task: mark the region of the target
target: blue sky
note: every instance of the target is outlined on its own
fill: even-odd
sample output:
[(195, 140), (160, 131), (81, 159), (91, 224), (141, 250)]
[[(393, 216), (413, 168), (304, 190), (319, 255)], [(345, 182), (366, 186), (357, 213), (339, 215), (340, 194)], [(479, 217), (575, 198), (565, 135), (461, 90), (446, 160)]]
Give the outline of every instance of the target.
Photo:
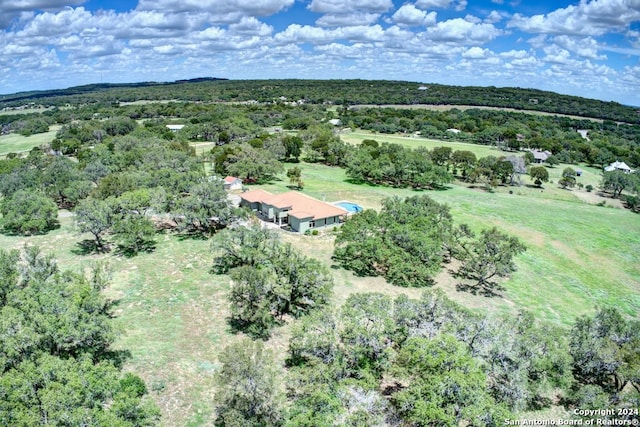
[(239, 79), (268, 78), (354, 78), (407, 80), (424, 83), (535, 88), (640, 106), (640, 0), (597, 0), (538, 2), (514, 0), (192, 0), (19, 0), (0, 0), (0, 93), (56, 88), (99, 82), (167, 81), (206, 76)]

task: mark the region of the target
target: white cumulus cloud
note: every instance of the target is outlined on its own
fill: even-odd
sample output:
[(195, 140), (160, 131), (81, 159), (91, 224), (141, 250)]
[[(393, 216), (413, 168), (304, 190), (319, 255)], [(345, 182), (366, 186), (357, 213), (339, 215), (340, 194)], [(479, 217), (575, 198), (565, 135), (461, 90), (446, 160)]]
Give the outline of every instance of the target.
[(31, 14), (34, 10), (47, 11), (51, 12), (63, 9), (70, 6), (82, 5), (87, 0), (0, 0), (0, 28), (7, 28), (12, 22), (23, 14)]
[(390, 0), (312, 0), (308, 8), (312, 11), (317, 13), (332, 14), (348, 14), (354, 12), (379, 13), (385, 12), (393, 7), (393, 2)]
[(293, 5), (295, 0), (139, 0), (137, 10), (150, 10), (172, 12), (190, 12), (197, 11), (206, 12), (215, 15), (222, 15), (235, 14), (243, 16), (269, 16), (281, 11)]
[(456, 18), (440, 22), (434, 27), (427, 30), (427, 34), (430, 39), (434, 41), (449, 42), (454, 42), (466, 45), (489, 42), (503, 33), (503, 31), (488, 23), (474, 23), (462, 18)]
[(582, 57), (597, 60), (601, 60), (606, 59), (606, 55), (602, 55), (598, 54), (599, 48), (597, 41), (591, 37), (575, 37), (564, 35), (558, 35), (553, 38), (554, 42), (563, 48), (576, 53)]
[(354, 12), (343, 14), (325, 14), (316, 21), (316, 24), (323, 27), (342, 27), (346, 26), (369, 25), (374, 23), (379, 20), (380, 14), (378, 13)]
[(528, 17), (517, 12), (507, 26), (520, 29), (527, 32), (537, 33), (585, 35), (597, 36), (610, 32), (624, 31), (632, 22), (640, 21), (640, 0), (581, 0), (578, 5), (570, 5), (565, 8), (561, 8), (545, 15), (536, 15)]
[(413, 5), (407, 4), (399, 8), (390, 19), (396, 24), (404, 26), (431, 26), (435, 25), (437, 16), (436, 12), (429, 12), (417, 8)]
[(441, 8), (444, 9), (452, 8), (457, 11), (462, 11), (466, 9), (467, 4), (467, 0), (417, 0), (415, 4), (416, 7), (423, 9)]
[(474, 46), (462, 53), (463, 58), (475, 59), (479, 59), (486, 58), (491, 55), (489, 54), (491, 53), (488, 49), (484, 49), (476, 46)]

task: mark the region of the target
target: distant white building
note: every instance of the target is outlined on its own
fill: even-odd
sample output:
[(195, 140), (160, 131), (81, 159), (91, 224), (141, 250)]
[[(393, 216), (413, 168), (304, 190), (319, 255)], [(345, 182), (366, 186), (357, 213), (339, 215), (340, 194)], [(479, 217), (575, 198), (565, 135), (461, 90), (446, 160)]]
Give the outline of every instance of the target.
[(578, 129), (577, 131), (581, 136), (583, 139), (590, 140), (588, 136), (588, 130), (584, 129)]
[(169, 124), (165, 126), (173, 132), (176, 132), (184, 128), (186, 126), (182, 124)]
[(616, 170), (620, 170), (624, 172), (625, 173), (632, 173), (633, 171), (625, 162), (617, 161), (612, 163), (608, 166), (603, 169), (607, 172), (610, 172)]

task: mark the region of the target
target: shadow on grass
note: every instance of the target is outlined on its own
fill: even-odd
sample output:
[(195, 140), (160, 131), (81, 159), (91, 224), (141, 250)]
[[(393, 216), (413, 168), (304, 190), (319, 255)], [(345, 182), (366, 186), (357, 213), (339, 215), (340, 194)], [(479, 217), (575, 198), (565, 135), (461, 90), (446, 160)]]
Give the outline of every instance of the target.
[(355, 276), (360, 277), (376, 277), (376, 274), (372, 274), (372, 272), (367, 268), (359, 268), (361, 269), (351, 267), (348, 263), (348, 260), (345, 260), (339, 257), (332, 256), (332, 261), (333, 261), (329, 267), (334, 270), (343, 269), (352, 272)]
[(51, 224), (47, 227), (41, 230), (34, 229), (30, 230), (28, 229), (24, 230), (5, 226), (0, 229), (0, 233), (7, 236), (14, 237), (23, 237), (40, 236), (45, 235), (49, 232), (60, 228), (60, 224), (57, 220)]
[(437, 185), (432, 187), (426, 188), (424, 188), (424, 190), (435, 191), (447, 191), (453, 188), (452, 186), (446, 185)]
[(348, 178), (343, 181), (350, 184), (358, 185), (362, 185), (370, 187), (383, 187), (383, 185), (364, 180), (360, 179), (352, 178)]
[(461, 282), (456, 284), (456, 290), (460, 292), (467, 292), (473, 295), (478, 295), (490, 298), (497, 297), (502, 297), (502, 294), (498, 291), (503, 291), (506, 289), (495, 282), (488, 281), (483, 284), (475, 284), (463, 283)]
[(194, 240), (204, 241), (209, 240), (210, 236), (204, 233), (198, 232), (180, 232), (182, 233), (177, 233), (178, 239), (179, 241)]
[(76, 243), (76, 247), (70, 251), (75, 255), (83, 255), (100, 254), (104, 254), (110, 252), (110, 248), (108, 244), (98, 245), (95, 240), (89, 239), (85, 239)]
[(484, 191), (485, 193), (489, 193), (491, 194), (495, 193), (496, 189), (496, 188), (489, 185), (483, 184), (471, 184), (466, 187), (473, 190)]
[(143, 253), (152, 253), (156, 248), (156, 241), (149, 241), (142, 244), (138, 246), (126, 246), (118, 245), (118, 246), (114, 254), (118, 255), (123, 256), (127, 258), (131, 258)]
[(132, 353), (128, 350), (115, 350), (109, 349), (99, 354), (99, 360), (107, 360), (112, 362), (118, 369), (122, 369), (125, 363), (132, 357)]
[(243, 333), (254, 339), (258, 339), (266, 341), (271, 337), (271, 330), (280, 324), (277, 320), (272, 325), (271, 323), (265, 324), (240, 320), (232, 317), (227, 317), (226, 320), (229, 327), (229, 332), (235, 335), (236, 334)]

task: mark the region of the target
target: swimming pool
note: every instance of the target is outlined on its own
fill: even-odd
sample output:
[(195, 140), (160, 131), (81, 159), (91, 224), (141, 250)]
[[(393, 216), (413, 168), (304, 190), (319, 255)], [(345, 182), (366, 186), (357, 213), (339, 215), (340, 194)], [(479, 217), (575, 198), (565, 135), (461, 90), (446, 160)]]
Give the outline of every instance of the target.
[(342, 202), (336, 202), (335, 205), (342, 208), (346, 210), (350, 213), (357, 213), (363, 211), (363, 208), (357, 204), (345, 201), (340, 201)]

